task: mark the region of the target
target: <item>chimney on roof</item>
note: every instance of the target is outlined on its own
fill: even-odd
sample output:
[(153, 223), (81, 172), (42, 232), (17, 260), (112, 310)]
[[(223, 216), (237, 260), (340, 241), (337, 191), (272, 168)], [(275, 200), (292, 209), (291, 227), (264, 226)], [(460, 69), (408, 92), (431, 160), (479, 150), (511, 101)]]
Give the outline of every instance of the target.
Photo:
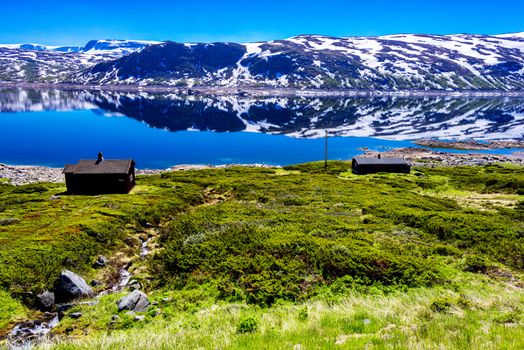
[(101, 152), (99, 152), (98, 155), (96, 163), (97, 164), (101, 163), (104, 159), (103, 157), (103, 153)]

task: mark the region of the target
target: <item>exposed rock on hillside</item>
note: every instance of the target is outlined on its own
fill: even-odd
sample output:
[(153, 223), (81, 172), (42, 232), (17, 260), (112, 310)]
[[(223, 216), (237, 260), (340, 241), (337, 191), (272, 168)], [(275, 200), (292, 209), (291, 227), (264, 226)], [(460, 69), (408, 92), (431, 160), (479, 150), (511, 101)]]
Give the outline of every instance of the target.
[(126, 296), (120, 299), (117, 303), (118, 309), (119, 311), (126, 310), (137, 312), (141, 312), (146, 311), (150, 304), (150, 303), (146, 294), (138, 290), (135, 290)]
[(56, 290), (56, 297), (59, 302), (64, 302), (80, 298), (89, 297), (93, 296), (94, 294), (92, 289), (86, 282), (82, 277), (68, 270), (65, 270), (61, 272), (59, 283)]

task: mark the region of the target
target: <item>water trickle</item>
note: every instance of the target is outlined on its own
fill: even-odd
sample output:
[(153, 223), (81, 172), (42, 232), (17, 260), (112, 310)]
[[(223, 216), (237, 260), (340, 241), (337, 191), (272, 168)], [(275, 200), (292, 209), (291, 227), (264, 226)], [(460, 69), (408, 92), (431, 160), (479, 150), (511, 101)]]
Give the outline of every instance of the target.
[(8, 337), (8, 350), (30, 350), (36, 341), (40, 342), (46, 339), (51, 330), (58, 325), (59, 321), (58, 313), (46, 313), (46, 318), (41, 320), (28, 321), (17, 324), (13, 329)]
[(141, 258), (145, 258), (149, 253), (150, 251), (148, 247), (149, 244), (153, 238), (152, 236), (142, 242), (140, 256)]
[[(51, 313), (47, 312), (41, 319), (22, 322), (15, 325), (7, 338), (9, 350), (31, 350), (36, 344), (41, 343), (50, 338), (50, 331), (59, 324), (59, 315), (55, 312)], [(132, 276), (129, 270), (131, 263), (124, 266), (119, 272), (119, 281), (110, 288), (99, 293), (96, 297), (99, 298), (105, 295), (122, 291), (128, 284)], [(140, 250), (140, 257), (144, 258), (149, 254), (150, 250), (148, 246), (154, 237), (150, 237), (142, 242)], [(68, 308), (73, 306), (86, 304), (91, 305), (97, 304), (97, 301), (88, 301), (86, 302), (78, 302), (71, 304)]]

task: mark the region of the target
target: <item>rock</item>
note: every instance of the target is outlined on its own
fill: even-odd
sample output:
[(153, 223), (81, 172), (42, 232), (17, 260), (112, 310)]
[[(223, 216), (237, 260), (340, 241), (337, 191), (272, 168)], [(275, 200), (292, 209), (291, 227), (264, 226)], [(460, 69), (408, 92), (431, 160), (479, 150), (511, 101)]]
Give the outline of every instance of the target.
[(66, 302), (75, 299), (81, 298), (90, 297), (94, 295), (93, 291), (91, 288), (82, 277), (68, 270), (64, 270), (61, 274), (58, 286), (55, 292), (56, 299), (60, 301), (64, 301)]
[(5, 226), (15, 224), (17, 224), (20, 220), (16, 218), (2, 218), (4, 219), (0, 219), (0, 226)]
[(64, 303), (66, 304), (61, 304), (56, 306), (56, 308), (57, 312), (62, 313), (70, 309), (76, 305), (69, 303)]
[(111, 316), (111, 320), (113, 321), (117, 321), (120, 320), (120, 316), (115, 314)]
[(100, 255), (94, 264), (93, 267), (97, 268), (101, 268), (106, 266), (108, 261), (106, 257), (101, 255), (101, 257)]
[(134, 317), (134, 321), (138, 322), (143, 321), (145, 320), (145, 316), (141, 315), (138, 315)]
[(93, 279), (90, 284), (94, 287), (102, 285), (102, 282), (100, 280), (94, 279)]
[(129, 237), (124, 238), (124, 244), (125, 242), (128, 246), (133, 247), (139, 246), (141, 244), (139, 240), (138, 239), (134, 237), (128, 236)]
[(37, 295), (38, 306), (43, 310), (49, 310), (54, 306), (55, 302), (55, 295), (54, 293), (47, 290), (46, 290), (40, 294)]
[(57, 200), (61, 198), (59, 195), (54, 195), (50, 197), (50, 200)]
[(135, 290), (126, 296), (120, 299), (117, 303), (119, 311), (128, 310), (137, 312), (141, 312), (146, 311), (150, 304), (150, 303), (146, 294), (138, 290)]
[(129, 285), (130, 288), (134, 290), (139, 289), (141, 289), (141, 284), (136, 280), (131, 280), (128, 285)]
[(82, 315), (82, 313), (80, 312), (76, 312), (69, 314), (69, 317), (76, 319), (80, 318)]

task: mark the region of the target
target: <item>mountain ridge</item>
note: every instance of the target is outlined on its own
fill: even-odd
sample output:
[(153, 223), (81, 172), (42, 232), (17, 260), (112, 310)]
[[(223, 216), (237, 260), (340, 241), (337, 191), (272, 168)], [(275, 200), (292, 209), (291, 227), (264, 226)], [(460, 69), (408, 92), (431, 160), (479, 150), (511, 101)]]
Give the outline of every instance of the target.
[(334, 37), (312, 34), (297, 35), (287, 39), (246, 43), (219, 42), (211, 43), (194, 43), (98, 40), (88, 43), (81, 51), (62, 53), (63, 62), (60, 71), (46, 71), (45, 67), (55, 59), (50, 56), (41, 60), (36, 57), (29, 57), (29, 61), (36, 66), (32, 75), (24, 73), (16, 61), (26, 62), (28, 52), (38, 55), (51, 54), (50, 50), (35, 51), (0, 47), (0, 63), (10, 54), (11, 62), (0, 67), (0, 81), (60, 82), (102, 85), (159, 85), (175, 87), (190, 87), (199, 86), (281, 88), (330, 90), (343, 89), (390, 91), (409, 90), (437, 90), (450, 91), (483, 90), (524, 91), (524, 33), (508, 33), (495, 35), (463, 34), (438, 35), (420, 34), (400, 34), (377, 36)]

